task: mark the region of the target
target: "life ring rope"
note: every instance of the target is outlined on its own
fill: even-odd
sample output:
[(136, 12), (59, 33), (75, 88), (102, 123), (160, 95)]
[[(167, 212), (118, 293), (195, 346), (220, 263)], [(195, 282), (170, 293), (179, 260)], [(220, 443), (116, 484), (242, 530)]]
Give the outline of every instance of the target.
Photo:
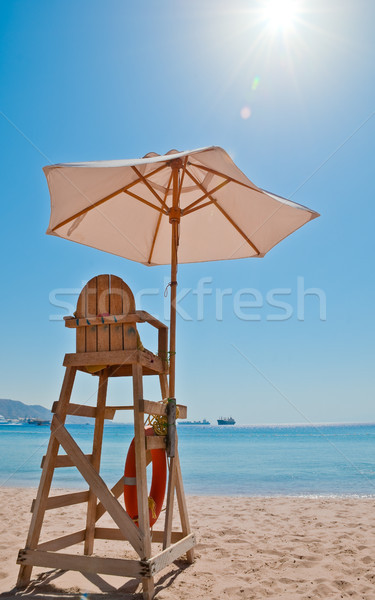
[[(167, 416), (165, 415), (149, 415), (145, 422), (145, 426), (150, 425), (153, 429), (156, 435), (161, 436), (167, 436), (168, 425)], [(169, 398), (162, 400), (158, 403), (164, 404), (168, 404)], [(176, 405), (176, 419), (179, 418), (179, 409)]]

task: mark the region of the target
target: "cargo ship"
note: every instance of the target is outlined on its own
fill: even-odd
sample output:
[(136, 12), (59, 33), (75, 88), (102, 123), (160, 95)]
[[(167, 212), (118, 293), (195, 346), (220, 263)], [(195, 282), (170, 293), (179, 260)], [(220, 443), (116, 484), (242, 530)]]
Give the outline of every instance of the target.
[(231, 417), (220, 417), (217, 421), (218, 425), (235, 425), (236, 421)]

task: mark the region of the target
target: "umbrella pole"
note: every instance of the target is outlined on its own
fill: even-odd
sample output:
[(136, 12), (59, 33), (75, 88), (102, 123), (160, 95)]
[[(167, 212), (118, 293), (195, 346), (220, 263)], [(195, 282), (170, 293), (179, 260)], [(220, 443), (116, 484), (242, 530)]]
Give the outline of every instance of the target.
[(173, 180), (173, 202), (169, 217), (172, 228), (171, 243), (171, 279), (170, 283), (171, 293), (170, 316), (170, 340), (169, 357), (170, 361), (169, 370), (169, 398), (175, 398), (175, 367), (176, 345), (176, 304), (177, 288), (178, 244), (180, 216), (179, 199), (179, 170), (182, 165), (182, 160), (171, 161)]

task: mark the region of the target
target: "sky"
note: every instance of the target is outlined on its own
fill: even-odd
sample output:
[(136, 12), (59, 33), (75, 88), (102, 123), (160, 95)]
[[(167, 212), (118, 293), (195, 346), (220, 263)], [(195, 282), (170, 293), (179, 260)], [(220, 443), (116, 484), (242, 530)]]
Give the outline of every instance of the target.
[[(211, 419), (232, 415), (239, 424), (325, 422), (374, 422), (374, 224), (375, 52), (373, 33), (375, 6), (370, 0), (296, 0), (291, 9), (283, 0), (231, 1), (109, 1), (0, 0), (0, 127), (2, 232), (0, 237), (2, 290), (1, 298), (0, 397), (48, 407), (57, 400), (63, 376), (63, 354), (74, 351), (74, 333), (64, 327), (62, 317), (73, 311), (80, 288), (94, 275), (111, 272), (123, 278), (134, 291), (140, 307), (168, 322), (168, 301), (163, 292), (170, 275), (168, 267), (147, 267), (45, 234), (50, 212), (49, 195), (42, 167), (53, 163), (142, 157), (151, 150), (160, 154), (214, 145), (223, 147), (248, 177), (259, 186), (316, 210), (322, 216), (297, 231), (260, 259), (181, 265), (179, 271), (180, 312), (177, 324), (177, 401), (188, 406), (189, 419)], [(97, 379), (80, 373), (72, 401), (94, 404)], [(124, 404), (132, 398), (129, 380), (110, 381), (109, 404)], [(156, 378), (145, 378), (145, 398), (159, 400)], [(154, 336), (142, 326), (140, 332), (146, 346), (156, 349)]]

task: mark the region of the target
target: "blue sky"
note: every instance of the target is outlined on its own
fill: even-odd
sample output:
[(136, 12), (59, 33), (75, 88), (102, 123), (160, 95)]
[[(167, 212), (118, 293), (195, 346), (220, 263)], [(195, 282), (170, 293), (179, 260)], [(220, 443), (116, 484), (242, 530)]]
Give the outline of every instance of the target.
[[(150, 151), (184, 150), (209, 145), (222, 145), (251, 180), (260, 186), (313, 208), (322, 216), (283, 241), (263, 259), (184, 265), (179, 268), (180, 289), (190, 290), (180, 304), (192, 320), (178, 319), (177, 400), (188, 405), (190, 418), (210, 418), (231, 414), (241, 423), (266, 423), (344, 421), (374, 421), (374, 321), (373, 312), (374, 216), (374, 47), (372, 27), (375, 17), (375, 6), (370, 1), (342, 1), (300, 0), (293, 26), (275, 30), (263, 16), (264, 1), (119, 2), (121, 1), (0, 1), (0, 138), (2, 195), (0, 397), (49, 406), (57, 399), (63, 374), (62, 357), (74, 348), (74, 334), (53, 318), (67, 313), (60, 307), (51, 305), (50, 297), (75, 303), (76, 297), (58, 291), (79, 289), (93, 275), (110, 271), (124, 278), (136, 293), (149, 287), (153, 292), (142, 298), (142, 308), (163, 317), (166, 267), (150, 268), (45, 235), (49, 217), (49, 195), (42, 167), (48, 163), (139, 157)], [(276, 288), (291, 290), (282, 300), (290, 302), (293, 314), (285, 321), (268, 320), (283, 311), (266, 304), (267, 292)], [(234, 311), (236, 294), (254, 287), (265, 303), (262, 308), (244, 308), (242, 320)], [(306, 296), (304, 319), (298, 319), (297, 287), (301, 286), (320, 289), (326, 300), (326, 319), (321, 319), (318, 296)], [(93, 403), (96, 378), (80, 376), (74, 400)], [(126, 402), (130, 382), (115, 381), (110, 387), (110, 403)], [(203, 318), (198, 318), (197, 295), (192, 292), (204, 277), (213, 294), (205, 296)], [(216, 318), (215, 290), (232, 289), (223, 299), (222, 320)], [(145, 396), (158, 399), (156, 385), (147, 380)], [(141, 329), (142, 338), (152, 345), (154, 339)]]

